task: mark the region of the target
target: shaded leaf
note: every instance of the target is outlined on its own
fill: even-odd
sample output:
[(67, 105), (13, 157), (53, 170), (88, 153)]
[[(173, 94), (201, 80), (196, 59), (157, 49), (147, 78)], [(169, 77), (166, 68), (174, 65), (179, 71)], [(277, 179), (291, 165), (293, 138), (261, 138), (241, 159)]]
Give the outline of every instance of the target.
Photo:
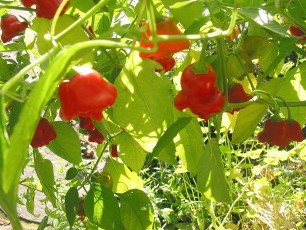
[(122, 223), (120, 216), (120, 211), (118, 202), (112, 191), (108, 189), (101, 185), (95, 184), (91, 188), (87, 194), (84, 203), (85, 213), (89, 220), (96, 224), (100, 227), (106, 229), (121, 230), (125, 229)]
[(154, 217), (153, 208), (149, 198), (142, 190), (133, 189), (119, 195), (121, 203), (120, 209), (121, 213), (121, 218), (124, 225), (127, 230), (142, 230), (149, 229), (147, 230), (154, 228), (152, 227)]
[(78, 207), (79, 202), (79, 198), (78, 191), (76, 187), (71, 187), (67, 192), (65, 198), (65, 210), (66, 216), (70, 226), (71, 227), (73, 226), (76, 218), (76, 211)]
[(58, 121), (54, 122), (51, 122), (51, 123), (55, 130), (57, 134), (57, 135), (56, 139), (55, 139), (49, 143), (47, 147), (54, 153), (64, 159), (73, 164), (78, 165), (82, 160), (81, 147), (79, 137), (75, 130), (73, 128), (69, 123)]
[(220, 150), (219, 149), (218, 143), (216, 139), (212, 139), (207, 145), (203, 156), (199, 163), (199, 169), (196, 177), (197, 181), (198, 189), (209, 199), (213, 200), (217, 202), (229, 202), (230, 198), (228, 186), (226, 181), (224, 168)]

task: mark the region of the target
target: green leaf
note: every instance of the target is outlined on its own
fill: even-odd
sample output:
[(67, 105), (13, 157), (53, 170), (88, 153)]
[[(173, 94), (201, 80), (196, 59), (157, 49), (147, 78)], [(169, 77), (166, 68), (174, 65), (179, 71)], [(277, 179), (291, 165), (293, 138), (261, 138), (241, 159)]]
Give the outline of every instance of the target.
[(269, 106), (267, 105), (256, 102), (240, 110), (237, 116), (232, 138), (232, 143), (234, 144), (238, 144), (243, 142), (249, 138), (254, 132), (257, 126), (267, 111), (267, 110)]
[(128, 59), (124, 68), (116, 80), (115, 84), (118, 94), (115, 104), (113, 106), (113, 118), (116, 123), (130, 133), (140, 144), (146, 151), (150, 152), (156, 144), (159, 138), (169, 125), (173, 123), (173, 113), (174, 109), (173, 102), (173, 96), (171, 92), (171, 82), (166, 78), (162, 78), (155, 74), (154, 70), (155, 68), (152, 61), (142, 60), (139, 56), (139, 52), (132, 52)]
[(75, 178), (77, 176), (78, 172), (78, 170), (74, 167), (72, 167), (68, 169), (66, 173), (65, 179), (67, 180), (71, 180)]
[(48, 144), (48, 148), (57, 155), (71, 163), (77, 165), (82, 162), (82, 158), (80, 142), (78, 135), (71, 125), (68, 123), (60, 121), (55, 121), (57, 122), (51, 122), (51, 123), (55, 130), (57, 134), (57, 135), (56, 139), (52, 141)]
[[(288, 102), (293, 102), (306, 101), (306, 95), (305, 91), (306, 87), (306, 77), (305, 79), (306, 71), (306, 63), (303, 63), (297, 67), (288, 71), (285, 77), (288, 81), (284, 82), (279, 90), (278, 96), (279, 96)], [(290, 107), (291, 114), (293, 119), (297, 120), (300, 124), (305, 124), (306, 122), (306, 106), (297, 106), (295, 107)], [(284, 106), (281, 110), (287, 117), (287, 110)]]
[(246, 19), (247, 21), (251, 20), (260, 25), (266, 29), (267, 29), (283, 36), (288, 36), (287, 30), (280, 25), (275, 21), (274, 21), (272, 16), (266, 11), (263, 9), (256, 7), (252, 8), (241, 8), (237, 9), (238, 14), (242, 17)]
[(197, 120), (198, 119), (192, 119), (179, 133), (179, 139), (176, 143), (176, 152), (182, 162), (182, 165), (190, 172), (192, 176), (196, 174), (198, 170), (198, 164), (204, 153), (203, 133), (202, 132), (200, 128), (200, 126)]
[(28, 212), (34, 216), (38, 216), (37, 217), (40, 215), (35, 215), (34, 210), (35, 202), (34, 204), (35, 194), (35, 190), (36, 189), (28, 187), (30, 188), (27, 188), (27, 191), (25, 195), (26, 201), (26, 208)]
[(65, 198), (65, 211), (67, 219), (71, 228), (73, 227), (76, 217), (76, 211), (78, 207), (79, 203), (79, 198), (78, 191), (76, 187), (71, 187), (67, 192)]
[(91, 188), (87, 194), (84, 203), (85, 213), (89, 220), (96, 224), (100, 227), (104, 229), (121, 230), (125, 229), (122, 223), (120, 216), (120, 212), (119, 205), (117, 199), (112, 191), (108, 189), (101, 185), (95, 184)]
[(122, 194), (118, 194), (121, 202), (120, 210), (121, 212), (121, 218), (124, 225), (127, 230), (148, 230), (153, 229), (153, 225), (152, 227), (154, 217), (153, 208), (149, 198), (143, 191), (135, 189), (126, 192)]
[(41, 155), (36, 148), (32, 151), (34, 152), (34, 156), (35, 170), (42, 186), (42, 189), (47, 198), (48, 198), (55, 208), (56, 205), (55, 188), (54, 174), (53, 170), (53, 166), (50, 160), (46, 159), (43, 159)]
[(196, 177), (197, 181), (198, 189), (209, 199), (213, 200), (217, 202), (229, 202), (230, 198), (228, 186), (226, 181), (224, 168), (218, 143), (216, 139), (213, 139), (208, 142), (204, 154), (199, 162), (199, 169)]
[(166, 8), (169, 8), (171, 13), (173, 14), (174, 18), (184, 26), (184, 28), (188, 28), (193, 22), (198, 20), (202, 18), (202, 14), (204, 10), (204, 4), (200, 1), (195, 1), (188, 4), (183, 7), (175, 7), (175, 5), (179, 2), (175, 0), (162, 0), (162, 1)]
[(143, 182), (140, 177), (138, 177), (136, 173), (129, 170), (127, 166), (112, 159), (110, 159), (107, 164), (107, 165), (104, 170), (104, 171), (109, 173), (112, 177), (113, 181), (113, 191), (117, 193), (122, 193), (127, 191), (131, 189), (143, 189)]
[[(37, 44), (38, 50), (40, 54), (43, 54), (47, 52), (53, 47), (52, 43), (46, 39), (45, 40), (45, 35), (50, 33), (51, 23), (52, 25), (52, 20), (47, 19), (38, 17), (35, 17), (32, 22), (32, 26), (29, 28), (37, 33)], [(79, 27), (77, 27), (63, 38), (59, 40), (62, 46), (70, 45), (76, 43), (84, 41), (86, 41), (89, 39), (88, 37), (81, 27), (80, 25)], [(67, 15), (62, 15), (58, 20), (55, 32), (55, 34), (57, 34), (61, 32), (71, 25), (71, 24), (75, 22), (75, 20), (71, 17)]]
[(173, 140), (177, 135), (192, 119), (192, 117), (182, 117), (184, 118), (180, 118), (169, 127), (160, 138), (157, 143), (152, 152), (152, 158), (158, 156), (159, 153), (171, 142), (173, 142)]
[(173, 9), (178, 9), (189, 5), (190, 4), (197, 2), (199, 1), (197, 0), (186, 0), (188, 1), (184, 1), (175, 3), (168, 8)]
[(47, 227), (48, 223), (48, 218), (50, 217), (46, 216), (45, 216), (42, 220), (37, 229), (38, 230), (43, 230)]
[(140, 171), (144, 164), (145, 160), (147, 154), (135, 139), (127, 132), (123, 132), (115, 138), (115, 143), (120, 145), (119, 146), (120, 150), (119, 155), (125, 165), (126, 165), (134, 171), (138, 173)]

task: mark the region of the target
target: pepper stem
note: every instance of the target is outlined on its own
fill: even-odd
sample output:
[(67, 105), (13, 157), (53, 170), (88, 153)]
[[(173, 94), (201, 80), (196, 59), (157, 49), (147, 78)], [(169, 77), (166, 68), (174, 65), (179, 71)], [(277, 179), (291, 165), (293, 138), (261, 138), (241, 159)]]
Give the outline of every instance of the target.
[(275, 112), (274, 116), (276, 119), (280, 119), (279, 112), (280, 114), (280, 109), (278, 104), (276, 100), (275, 99), (277, 98), (275, 98), (265, 91), (257, 89), (253, 91), (253, 93), (259, 95), (259, 94), (263, 94), (269, 97), (272, 101), (274, 105)]
[(278, 96), (274, 98), (277, 99), (278, 99), (282, 101), (286, 107), (287, 108), (288, 116), (288, 120), (292, 120), (291, 112), (289, 107), (286, 101), (282, 98)]
[(202, 43), (202, 48), (199, 60), (192, 66), (192, 70), (197, 74), (203, 74), (207, 73), (209, 68), (207, 64), (206, 66), (206, 48), (208, 41), (209, 40), (205, 39), (201, 41)]

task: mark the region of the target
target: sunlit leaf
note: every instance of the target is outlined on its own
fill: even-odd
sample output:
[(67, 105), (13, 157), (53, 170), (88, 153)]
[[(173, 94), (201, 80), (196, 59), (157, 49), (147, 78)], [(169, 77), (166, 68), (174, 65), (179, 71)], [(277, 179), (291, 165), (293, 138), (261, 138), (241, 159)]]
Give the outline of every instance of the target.
[(140, 177), (138, 177), (136, 173), (131, 171), (128, 167), (123, 164), (111, 159), (112, 160), (109, 160), (106, 167), (104, 171), (108, 173), (112, 176), (113, 182), (113, 191), (117, 193), (122, 193), (127, 191), (131, 189), (143, 189), (143, 182)]

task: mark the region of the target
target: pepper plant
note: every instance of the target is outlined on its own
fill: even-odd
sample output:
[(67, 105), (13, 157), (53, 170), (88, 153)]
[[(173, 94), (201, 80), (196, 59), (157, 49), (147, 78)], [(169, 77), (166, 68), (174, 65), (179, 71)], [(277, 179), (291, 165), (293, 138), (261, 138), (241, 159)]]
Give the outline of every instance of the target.
[[(23, 229), (17, 214), (18, 188), (24, 185), (20, 179), (26, 167), (33, 167), (41, 184), (41, 189), (52, 209), (63, 214), (70, 229), (79, 224), (91, 229), (158, 229), (156, 206), (146, 186), (152, 183), (147, 171), (157, 161), (164, 163), (187, 175), (190, 180), (191, 191), (195, 190), (203, 206), (199, 213), (207, 213), (208, 218), (198, 218), (194, 228), (205, 229), (210, 225), (217, 229), (224, 229), (231, 220), (229, 216), (247, 188), (238, 197), (235, 188), (240, 179), (234, 178), (232, 160), (240, 155), (231, 150), (255, 141), (261, 150), (278, 149), (293, 152), (305, 160), (305, 137), (302, 130), (306, 122), (305, 67), (306, 2), (299, 0), (286, 1), (272, 0), (261, 1), (211, 0), (144, 0), (138, 1), (116, 0), (38, 0), (32, 1), (6, 0), (0, 2), (1, 30), (0, 61), (0, 206), (15, 229)], [(61, 188), (57, 187), (52, 163), (46, 154), (46, 148), (67, 162), (65, 181), (61, 182)], [(89, 161), (82, 158), (83, 143), (91, 144), (95, 157)], [(226, 213), (221, 220), (213, 210), (216, 204), (226, 207)], [(50, 127), (44, 131), (39, 130), (41, 119)], [(35, 184), (31, 184), (28, 191), (36, 192)], [(29, 212), (33, 214), (33, 207), (27, 206)], [(40, 227), (47, 225), (44, 220)]]

